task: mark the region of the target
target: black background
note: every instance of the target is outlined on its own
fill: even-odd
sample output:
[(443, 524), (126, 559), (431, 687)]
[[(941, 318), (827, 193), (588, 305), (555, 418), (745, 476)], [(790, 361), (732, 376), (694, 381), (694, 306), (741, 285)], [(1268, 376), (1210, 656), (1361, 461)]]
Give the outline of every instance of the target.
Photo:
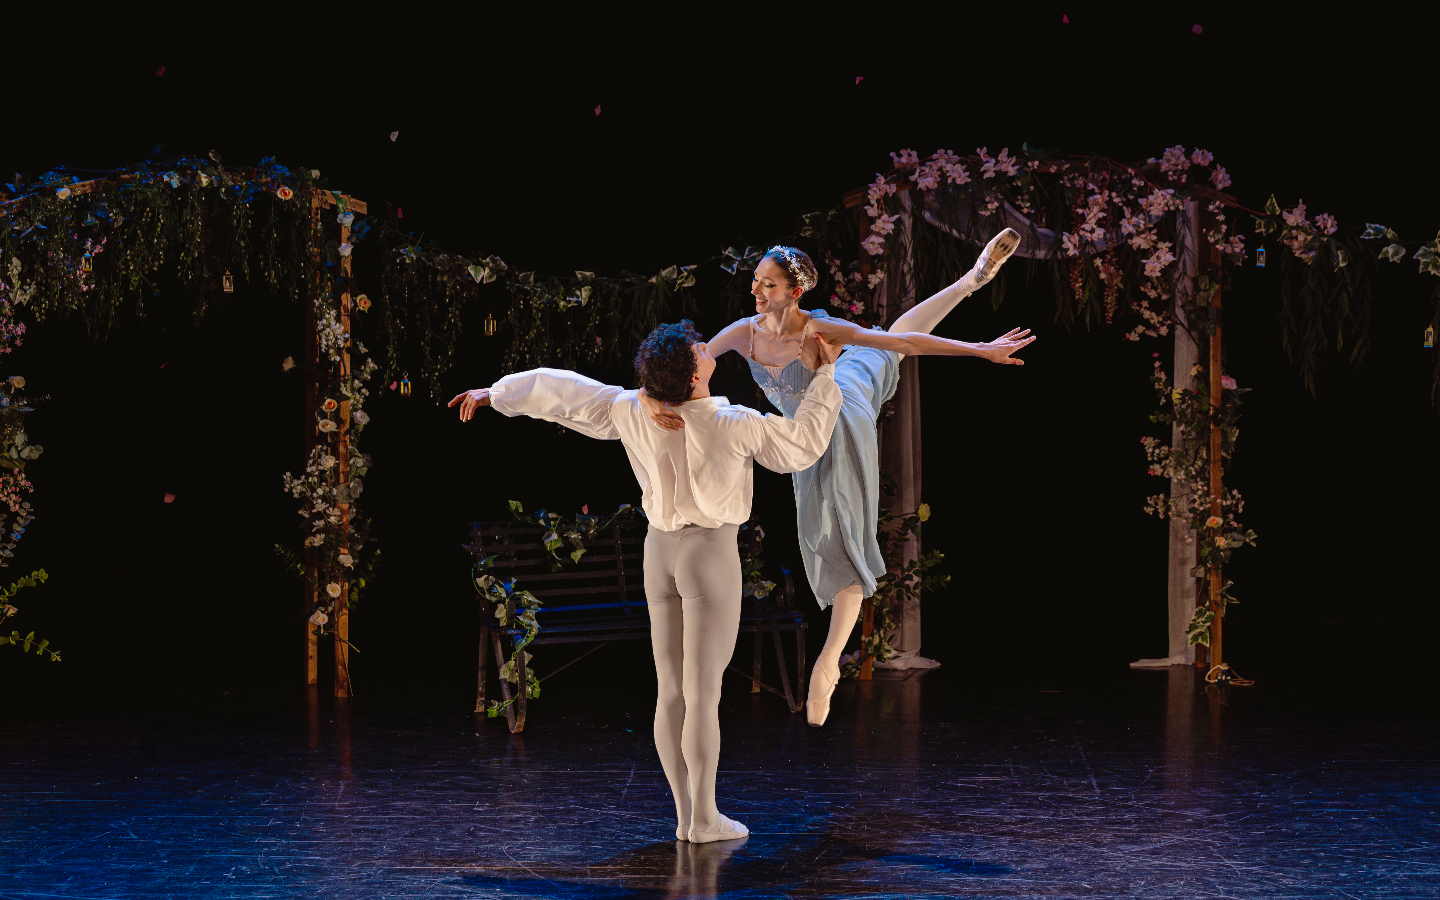
[[(1209, 149), (1234, 177), (1234, 194), (1257, 208), (1269, 194), (1337, 215), (1346, 228), (1377, 220), (1416, 240), (1438, 223), (1424, 89), (1424, 28), (1183, 13), (1128, 19), (1060, 10), (907, 43), (905, 60), (820, 41), (799, 55), (769, 27), (743, 26), (731, 53), (574, 51), (541, 41), (528, 53), (441, 63), (377, 49), (366, 63), (274, 45), (237, 58), (112, 56), (68, 66), (11, 94), (0, 169), (34, 174), (59, 164), (106, 169), (159, 153), (219, 152), (235, 165), (274, 155), (373, 203), (394, 203), (427, 242), (543, 270), (648, 270), (707, 257), (729, 243), (765, 244), (887, 166), (889, 150), (1035, 145), (1139, 161), (1174, 143)], [(201, 328), (191, 325), (185, 296), (159, 290), (152, 317), (97, 346), (66, 322), (35, 330), (7, 366), (53, 397), (30, 426), (46, 454), (32, 466), (37, 515), (11, 573), (48, 568), (52, 582), (16, 601), (67, 656), (60, 666), (0, 656), (3, 677), (66, 705), (97, 693), (131, 702), (271, 688), (299, 681), (298, 589), (280, 572), (271, 545), (296, 539), (279, 475), (302, 464), (301, 383), (278, 364), (302, 349), (298, 309), (243, 292)], [(962, 360), (922, 359), (928, 545), (945, 550), (954, 585), (925, 606), (926, 652), (977, 678), (1063, 680), (1165, 652), (1165, 526), (1139, 511), (1159, 482), (1145, 477), (1139, 437), (1148, 432), (1150, 354), (1169, 343), (1126, 343), (1117, 332), (1068, 333), (1054, 324), (1050, 287), (1040, 278), (993, 311), (983, 295), (962, 304), (937, 333), (978, 341), (1023, 324), (1041, 335), (1020, 369)], [(1420, 348), (1433, 286), (1408, 264), (1380, 269), (1375, 350), (1362, 368), (1328, 367), (1317, 399), (1307, 395), (1279, 346), (1277, 273), (1246, 268), (1227, 297), (1227, 368), (1250, 393), (1233, 472), (1261, 546), (1236, 554), (1228, 657), (1243, 673), (1312, 672), (1427, 689), (1434, 600), (1437, 419), (1429, 404), (1432, 352)], [(470, 519), (502, 516), (505, 498), (561, 509), (607, 509), (638, 496), (619, 444), (594, 443), (541, 423), (484, 414), (468, 426), (417, 394), (376, 398), (364, 443), (376, 459), (366, 499), (385, 543), (380, 577), (354, 616), (354, 673), (360, 693), (397, 686), (465, 702), (476, 617), (459, 548)], [(789, 480), (757, 471), (757, 513), (769, 529), (771, 559), (795, 565)], [(445, 396), (498, 376), (495, 344), (468, 336)], [(646, 654), (630, 647), (598, 661), (628, 690), (647, 691)], [(749, 381), (731, 364), (713, 386), (737, 401), (758, 402)]]

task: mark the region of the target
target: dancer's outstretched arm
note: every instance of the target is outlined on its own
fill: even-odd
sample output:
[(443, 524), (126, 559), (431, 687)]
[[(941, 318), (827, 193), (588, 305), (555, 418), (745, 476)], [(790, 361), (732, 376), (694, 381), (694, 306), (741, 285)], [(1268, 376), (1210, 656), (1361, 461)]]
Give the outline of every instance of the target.
[(847, 321), (830, 317), (815, 317), (811, 322), (812, 329), (834, 344), (872, 347), (912, 355), (972, 356), (1000, 364), (1023, 365), (1024, 361), (1011, 356), (1035, 340), (1028, 329), (1013, 329), (995, 340), (987, 343), (972, 343), (948, 339), (921, 332), (881, 332), (862, 328)]
[(612, 411), (615, 400), (624, 388), (604, 384), (577, 373), (566, 370), (541, 368), (505, 376), (489, 388), (475, 389), (457, 395), (446, 405), (451, 408), (460, 403), (460, 421), (469, 421), (478, 407), (491, 406), (506, 416), (523, 415), (557, 423), (588, 436), (600, 439), (618, 440), (620, 435), (613, 422)]

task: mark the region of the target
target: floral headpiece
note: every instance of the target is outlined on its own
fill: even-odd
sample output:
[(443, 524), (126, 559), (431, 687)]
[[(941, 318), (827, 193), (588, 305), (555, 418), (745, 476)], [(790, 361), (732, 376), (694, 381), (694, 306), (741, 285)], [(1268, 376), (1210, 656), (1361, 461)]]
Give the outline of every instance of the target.
[(814, 278), (803, 270), (798, 259), (790, 248), (778, 245), (771, 248), (766, 254), (779, 254), (789, 274), (801, 289), (807, 291), (815, 286)]

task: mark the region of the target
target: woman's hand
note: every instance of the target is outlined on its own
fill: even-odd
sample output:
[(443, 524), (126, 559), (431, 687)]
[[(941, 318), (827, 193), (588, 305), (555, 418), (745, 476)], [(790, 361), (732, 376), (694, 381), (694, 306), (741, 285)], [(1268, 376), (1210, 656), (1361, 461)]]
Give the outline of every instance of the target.
[(649, 413), (653, 421), (661, 428), (667, 430), (681, 430), (684, 426), (683, 418), (676, 413), (671, 406), (652, 397), (643, 388), (637, 393), (642, 404)]
[(1024, 365), (1024, 361), (1011, 356), (1035, 340), (1035, 336), (1030, 336), (1030, 330), (1016, 328), (1006, 333), (990, 343), (981, 345), (983, 349), (980, 355), (984, 358), (994, 363), (1012, 365)]
[(470, 390), (457, 395), (447, 404), (447, 408), (460, 403), (459, 418), (462, 422), (471, 420), (477, 408), (490, 405), (490, 390), (486, 388)]

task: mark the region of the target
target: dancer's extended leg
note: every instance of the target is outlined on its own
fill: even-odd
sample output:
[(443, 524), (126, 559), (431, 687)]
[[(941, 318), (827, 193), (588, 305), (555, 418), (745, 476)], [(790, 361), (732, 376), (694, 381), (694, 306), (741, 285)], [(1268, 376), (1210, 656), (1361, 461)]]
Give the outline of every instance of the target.
[(839, 679), (839, 662), (845, 646), (859, 616), (863, 600), (863, 591), (859, 585), (853, 585), (840, 591), (834, 599), (826, 642), (817, 656), (811, 677), (807, 700), (807, 721), (812, 725), (821, 726), (828, 717), (830, 698)]
[(914, 332), (931, 333), (941, 320), (962, 300), (990, 281), (1002, 265), (1020, 245), (1020, 235), (1012, 229), (1006, 228), (992, 238), (983, 250), (972, 269), (958, 281), (904, 312), (888, 329), (892, 332)]
[(654, 724), (654, 737), (658, 755), (675, 803), (677, 821), (676, 838), (688, 841), (691, 813), (688, 774), (682, 750), (682, 731), (685, 715), (685, 703), (683, 693), (683, 661), (684, 657), (682, 601), (673, 576), (672, 537), (653, 530), (647, 536), (644, 557), (644, 583), (651, 628), (651, 638), (657, 678), (657, 703)]
[(724, 670), (734, 653), (740, 614), (741, 572), (735, 526), (729, 525), (713, 529), (695, 529), (684, 534), (675, 568), (677, 586), (683, 599), (683, 689), (685, 713), (681, 742), (688, 779), (691, 816), (688, 840), (697, 843), (741, 838), (749, 834), (747, 827), (721, 814), (716, 806), (715, 783), (720, 747), (718, 707)]

